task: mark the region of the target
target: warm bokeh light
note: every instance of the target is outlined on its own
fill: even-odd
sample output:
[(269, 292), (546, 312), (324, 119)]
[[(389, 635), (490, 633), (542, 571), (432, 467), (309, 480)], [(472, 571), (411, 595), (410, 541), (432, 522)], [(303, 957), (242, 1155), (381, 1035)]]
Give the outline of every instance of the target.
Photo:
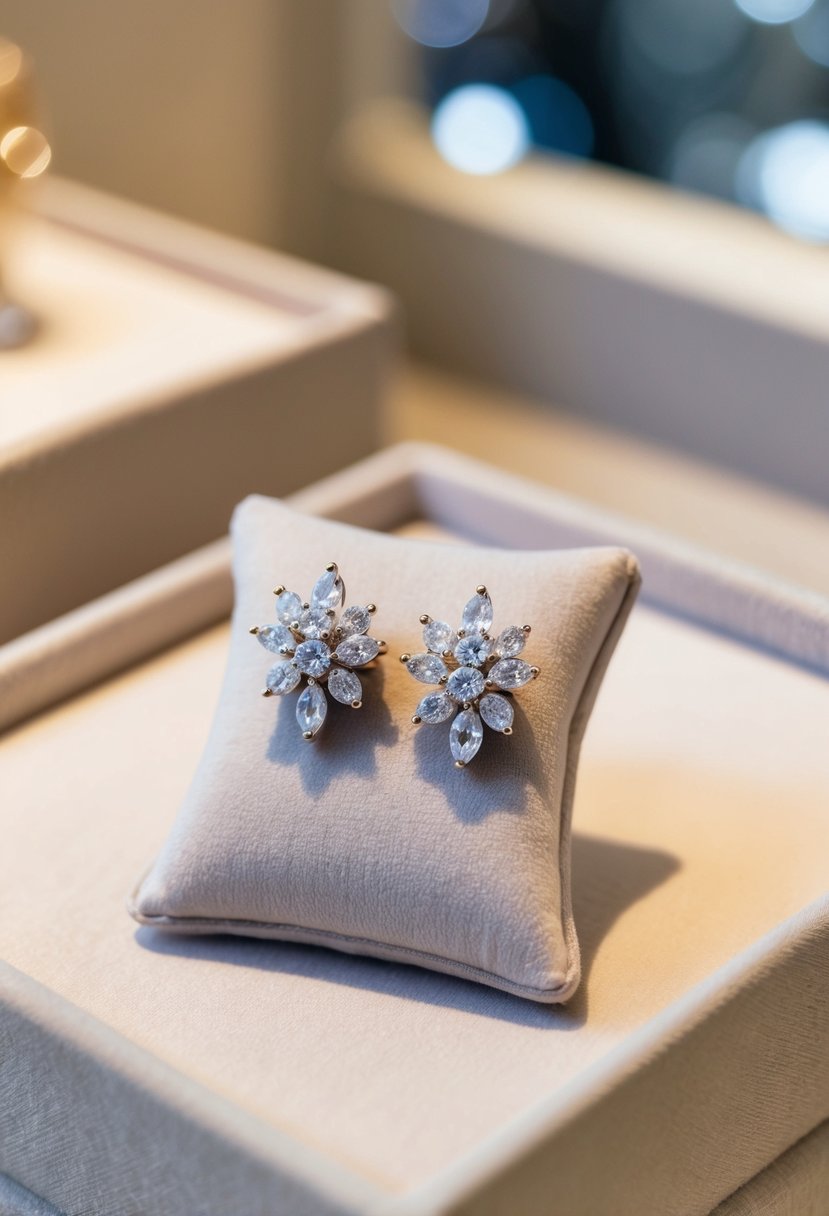
[(23, 54), (20, 48), (14, 44), (0, 38), (0, 89), (12, 83), (19, 76), (23, 63)]
[(472, 84), (459, 87), (444, 97), (434, 112), (432, 123), (433, 140), (439, 152), (448, 163), (467, 173), (483, 175), (504, 171), (522, 159), (530, 146), (530, 131), (522, 108), (513, 96), (504, 89), (492, 85)]
[(0, 140), (0, 158), (14, 175), (21, 178), (33, 178), (39, 176), (47, 167), (51, 159), (51, 149), (43, 133), (31, 126), (17, 126), (8, 131)]
[(483, 26), (489, 11), (489, 0), (392, 0), (392, 11), (400, 27), (414, 40), (425, 46), (437, 48), (446, 48), (460, 45), (473, 37)]
[(755, 21), (765, 24), (776, 25), (791, 22), (799, 18), (812, 7), (814, 0), (735, 0), (738, 8)]
[(737, 192), (742, 201), (761, 209), (781, 228), (800, 237), (817, 242), (829, 242), (829, 124), (812, 120), (801, 120), (773, 129), (756, 138), (749, 146), (739, 164), (737, 178)]

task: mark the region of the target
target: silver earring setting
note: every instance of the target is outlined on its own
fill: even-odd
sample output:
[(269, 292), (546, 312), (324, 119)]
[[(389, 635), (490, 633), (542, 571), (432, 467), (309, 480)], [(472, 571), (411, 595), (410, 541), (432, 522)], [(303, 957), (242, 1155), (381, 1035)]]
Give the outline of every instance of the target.
[(514, 713), (511, 701), (512, 694), (539, 676), (539, 669), (516, 657), (523, 651), (531, 626), (509, 626), (494, 638), (490, 632), (493, 620), (492, 602), (485, 586), (480, 585), (463, 610), (461, 626), (456, 632), (449, 624), (424, 615), (420, 618), (426, 652), (413, 655), (406, 653), (399, 657), (414, 678), (422, 683), (439, 685), (437, 689), (422, 698), (412, 719), (413, 724), (437, 724), (452, 718), (449, 743), (456, 767), (463, 768), (475, 757), (483, 741), (483, 725), (504, 735), (511, 735)]
[(330, 562), (315, 584), (309, 601), (302, 601), (298, 594), (281, 586), (276, 587), (276, 623), (252, 627), (250, 631), (265, 649), (281, 657), (267, 673), (263, 696), (284, 696), (294, 691), (305, 677), (306, 683), (299, 696), (296, 709), (297, 722), (305, 739), (313, 741), (326, 719), (328, 704), (325, 689), (334, 700), (358, 710), (362, 704), (362, 683), (354, 669), (364, 668), (387, 651), (386, 643), (367, 636), (376, 607), (372, 604), (345, 608), (345, 586), (336, 563)]

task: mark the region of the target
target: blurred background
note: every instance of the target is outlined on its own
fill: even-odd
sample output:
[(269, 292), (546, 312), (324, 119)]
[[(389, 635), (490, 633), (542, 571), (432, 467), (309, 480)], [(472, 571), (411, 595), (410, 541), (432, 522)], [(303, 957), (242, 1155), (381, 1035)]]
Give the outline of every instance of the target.
[[(1, 0), (0, 33), (27, 48), (37, 68), (37, 123), (52, 147), (25, 144), (38, 173), (66, 178), (389, 288), (402, 309), (406, 359), (391, 383), (375, 442), (411, 438), (445, 442), (829, 591), (826, 560), (829, 334), (829, 0), (235, 0)], [(17, 133), (5, 151), (19, 158), (23, 145)]]
[(243, 0), (231, 6), (216, 0), (106, 4), (105, 0), (3, 0), (0, 29), (31, 51), (37, 65), (59, 172), (201, 221), (308, 255), (324, 256), (323, 210), (329, 182), (325, 161), (342, 118), (378, 96), (414, 97), (430, 109), (434, 145), (450, 164), (469, 174), (499, 173), (532, 152), (595, 160), (756, 210), (804, 240), (829, 241), (829, 0), (438, 0)]

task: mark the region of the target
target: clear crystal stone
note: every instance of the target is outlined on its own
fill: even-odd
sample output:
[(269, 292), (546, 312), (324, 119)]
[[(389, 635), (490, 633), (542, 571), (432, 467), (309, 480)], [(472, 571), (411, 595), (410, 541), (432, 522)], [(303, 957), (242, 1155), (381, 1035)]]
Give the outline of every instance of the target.
[(331, 670), (328, 681), (328, 689), (334, 699), (344, 704), (350, 705), (356, 701), (360, 701), (362, 697), (362, 688), (360, 680), (356, 674), (345, 669), (336, 667)]
[(431, 653), (423, 653), (412, 656), (406, 663), (407, 669), (414, 678), (421, 682), (429, 684), (437, 684), (443, 676), (447, 674), (447, 669), (441, 658)]
[(342, 637), (349, 637), (366, 633), (371, 623), (371, 615), (366, 607), (352, 606), (343, 613), (340, 619), (338, 628)]
[(281, 624), (289, 625), (298, 620), (302, 612), (302, 603), (299, 596), (295, 592), (285, 591), (276, 599), (276, 613), (277, 619)]
[(444, 721), (456, 711), (456, 705), (446, 692), (435, 692), (426, 695), (417, 706), (416, 713), (425, 723), (436, 724)]
[(474, 709), (467, 709), (457, 714), (452, 723), (450, 731), (450, 748), (453, 758), (462, 764), (468, 764), (475, 755), (480, 747), (483, 737), (483, 728), (480, 717)]
[(312, 592), (311, 601), (312, 606), (324, 609), (338, 609), (344, 601), (344, 586), (336, 571), (325, 571), (316, 582)]
[(501, 632), (496, 642), (495, 649), (499, 656), (503, 658), (511, 658), (516, 656), (524, 649), (526, 638), (524, 631), (519, 626), (509, 626)]
[(506, 658), (498, 661), (489, 672), (489, 678), (499, 687), (506, 689), (514, 689), (524, 686), (533, 678), (531, 667), (523, 660), (516, 658)]
[(507, 698), (498, 694), (488, 694), (480, 700), (479, 709), (481, 717), (488, 727), (497, 731), (504, 731), (512, 726), (514, 714), (513, 706)]
[(488, 594), (482, 595), (476, 593), (467, 603), (463, 611), (462, 626), (465, 632), (469, 634), (474, 633), (484, 634), (489, 630), (493, 620), (493, 612), (491, 600)]
[(298, 698), (296, 709), (296, 716), (298, 724), (303, 734), (315, 735), (321, 727), (325, 719), (327, 711), (327, 701), (321, 685), (314, 683), (307, 685)]
[(354, 635), (341, 642), (335, 652), (336, 658), (342, 663), (350, 667), (360, 667), (374, 659), (379, 653), (379, 643), (373, 638), (363, 635)]
[(264, 648), (274, 653), (293, 653), (296, 642), (290, 630), (283, 624), (260, 626), (256, 635), (258, 640)]
[(474, 700), (484, 692), (485, 682), (483, 674), (476, 668), (464, 666), (455, 670), (450, 676), (445, 689), (455, 701), (461, 703)]
[(266, 678), (266, 686), (272, 694), (283, 695), (292, 691), (297, 685), (301, 678), (301, 673), (296, 665), (291, 661), (284, 661), (273, 665), (268, 672)]
[(322, 676), (329, 668), (331, 661), (331, 656), (329, 648), (321, 639), (311, 639), (301, 643), (296, 649), (294, 660), (299, 670), (312, 677)]
[(489, 658), (491, 645), (481, 634), (472, 634), (459, 640), (454, 649), (455, 658), (463, 665), (479, 667)]
[(457, 635), (447, 623), (442, 621), (432, 620), (425, 625), (423, 631), (423, 641), (429, 651), (436, 654), (441, 654), (447, 650), (452, 651), (457, 641)]
[(320, 638), (323, 632), (329, 632), (333, 629), (332, 620), (324, 609), (316, 607), (312, 607), (303, 610), (299, 618), (299, 629), (305, 638), (315, 639)]

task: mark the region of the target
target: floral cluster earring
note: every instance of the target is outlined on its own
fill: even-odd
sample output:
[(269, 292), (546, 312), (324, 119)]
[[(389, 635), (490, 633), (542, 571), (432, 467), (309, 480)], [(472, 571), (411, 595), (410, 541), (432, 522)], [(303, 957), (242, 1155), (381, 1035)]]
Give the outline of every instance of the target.
[[(484, 725), (504, 735), (511, 735), (514, 717), (511, 695), (537, 677), (540, 669), (519, 658), (532, 627), (511, 625), (492, 636), (493, 608), (486, 586), (480, 585), (464, 608), (459, 629), (425, 615), (421, 616), (425, 653), (400, 655), (410, 674), (419, 682), (438, 686), (422, 698), (411, 721), (416, 725), (441, 723), (452, 718), (448, 741), (456, 766), (462, 769), (474, 758), (483, 743)], [(265, 649), (281, 657), (268, 671), (263, 696), (286, 696), (307, 680), (297, 700), (296, 717), (304, 738), (313, 741), (325, 721), (328, 708), (326, 692), (335, 700), (359, 710), (364, 690), (356, 670), (366, 668), (387, 652), (387, 644), (368, 635), (376, 605), (345, 607), (345, 586), (336, 563), (330, 562), (314, 586), (309, 602), (282, 586), (276, 587), (276, 622), (250, 628)]]
[(267, 650), (282, 657), (267, 672), (264, 696), (282, 696), (293, 692), (305, 677), (307, 681), (297, 701), (296, 718), (304, 738), (309, 741), (315, 738), (326, 718), (328, 707), (325, 689), (334, 700), (358, 710), (362, 704), (362, 682), (354, 670), (364, 668), (387, 651), (386, 643), (367, 636), (376, 606), (371, 604), (344, 609), (346, 591), (337, 564), (331, 561), (315, 584), (309, 601), (302, 601), (298, 594), (281, 586), (276, 587), (276, 623), (252, 627), (250, 631)]
[(514, 716), (511, 695), (539, 675), (539, 668), (517, 657), (523, 650), (532, 627), (510, 625), (493, 638), (490, 631), (493, 623), (492, 602), (485, 586), (480, 585), (463, 610), (461, 625), (456, 631), (446, 622), (434, 620), (428, 615), (421, 616), (426, 652), (413, 655), (406, 653), (400, 656), (412, 676), (421, 683), (438, 685), (437, 689), (422, 698), (412, 719), (413, 724), (438, 724), (452, 718), (449, 736), (450, 751), (457, 767), (463, 768), (474, 758), (484, 740), (483, 724), (504, 735), (511, 735)]

